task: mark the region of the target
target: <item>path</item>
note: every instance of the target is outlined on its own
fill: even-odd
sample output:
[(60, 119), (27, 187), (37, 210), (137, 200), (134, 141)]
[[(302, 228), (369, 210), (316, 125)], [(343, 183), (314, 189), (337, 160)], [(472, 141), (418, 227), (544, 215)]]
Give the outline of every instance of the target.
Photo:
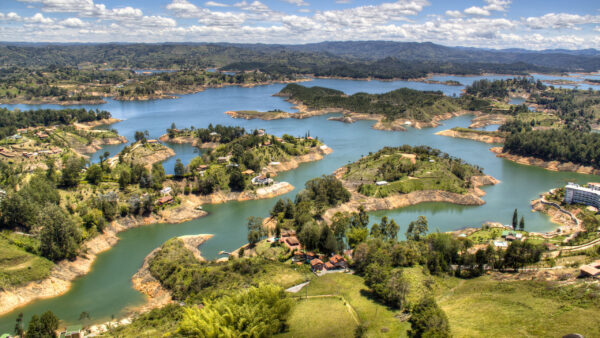
[(309, 281), (302, 283), (291, 287), (285, 290), (286, 292), (295, 293), (299, 292), (302, 288), (310, 283), (310, 281)]

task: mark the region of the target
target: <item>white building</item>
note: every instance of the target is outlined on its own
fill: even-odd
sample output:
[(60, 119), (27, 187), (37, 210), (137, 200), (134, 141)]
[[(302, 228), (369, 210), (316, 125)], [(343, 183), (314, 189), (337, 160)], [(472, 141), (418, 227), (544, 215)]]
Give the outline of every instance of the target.
[(588, 184), (587, 187), (581, 186), (574, 183), (569, 182), (565, 188), (565, 197), (564, 199), (565, 203), (574, 204), (572, 203), (581, 204), (592, 206), (600, 209), (600, 187), (592, 184)]

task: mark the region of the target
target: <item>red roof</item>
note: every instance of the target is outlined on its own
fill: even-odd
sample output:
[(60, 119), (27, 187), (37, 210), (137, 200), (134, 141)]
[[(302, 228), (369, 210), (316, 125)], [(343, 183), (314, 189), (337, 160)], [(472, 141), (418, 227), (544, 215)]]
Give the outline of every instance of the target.
[(330, 258), (330, 262), (333, 264), (336, 264), (340, 262), (345, 260), (341, 255), (337, 254)]
[(319, 259), (314, 259), (310, 261), (311, 266), (321, 265), (324, 263)]
[(326, 263), (325, 264), (325, 268), (328, 270), (334, 269), (335, 267), (332, 263), (328, 262)]
[(300, 243), (297, 238), (292, 236), (293, 237), (288, 237), (284, 240), (291, 246), (295, 246), (300, 244)]

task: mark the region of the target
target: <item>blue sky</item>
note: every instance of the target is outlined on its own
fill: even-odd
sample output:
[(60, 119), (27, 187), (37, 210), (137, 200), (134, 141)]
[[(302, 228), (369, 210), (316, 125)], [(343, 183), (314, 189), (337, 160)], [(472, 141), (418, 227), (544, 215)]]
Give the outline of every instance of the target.
[(573, 49), (600, 48), (600, 0), (573, 1), (541, 0), (476, 0), (454, 1), (430, 0), (369, 1), (361, 0), (332, 0), (328, 1), (306, 0), (222, 0), (218, 1), (170, 0), (0, 0), (0, 41), (88, 42), (184, 42), (303, 43), (337, 40), (358, 40), (429, 41), (450, 46), (466, 46), (492, 48), (525, 48), (532, 49), (565, 48)]

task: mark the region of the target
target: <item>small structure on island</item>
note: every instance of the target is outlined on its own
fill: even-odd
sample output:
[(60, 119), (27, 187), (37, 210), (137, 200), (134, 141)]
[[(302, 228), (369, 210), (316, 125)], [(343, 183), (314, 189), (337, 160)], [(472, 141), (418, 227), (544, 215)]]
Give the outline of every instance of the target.
[(269, 178), (264, 175), (261, 175), (254, 177), (251, 181), (253, 185), (268, 185), (272, 183), (273, 183), (273, 179)]
[(272, 166), (277, 166), (281, 164), (281, 163), (277, 161), (273, 161), (268, 164)]
[(257, 131), (257, 135), (260, 136), (264, 136), (265, 134), (265, 130), (263, 129), (258, 129)]
[(494, 241), (493, 243), (495, 247), (500, 248), (506, 248), (508, 247), (508, 243), (505, 241)]
[(160, 191), (161, 195), (166, 195), (171, 194), (172, 190), (173, 189), (169, 186), (164, 188)]
[(145, 142), (152, 144), (156, 144), (160, 142), (159, 141), (155, 139), (150, 139)]
[(221, 163), (225, 163), (229, 161), (230, 160), (230, 156), (222, 156), (217, 158), (217, 161)]
[(250, 169), (249, 169), (242, 171), (242, 174), (245, 175), (253, 175), (255, 173), (254, 170)]
[(388, 182), (383, 180), (381, 181), (377, 181), (376, 184), (378, 186), (383, 186), (388, 185)]
[(600, 260), (597, 260), (587, 265), (584, 265), (580, 267), (581, 276), (586, 277), (596, 277), (600, 276)]

